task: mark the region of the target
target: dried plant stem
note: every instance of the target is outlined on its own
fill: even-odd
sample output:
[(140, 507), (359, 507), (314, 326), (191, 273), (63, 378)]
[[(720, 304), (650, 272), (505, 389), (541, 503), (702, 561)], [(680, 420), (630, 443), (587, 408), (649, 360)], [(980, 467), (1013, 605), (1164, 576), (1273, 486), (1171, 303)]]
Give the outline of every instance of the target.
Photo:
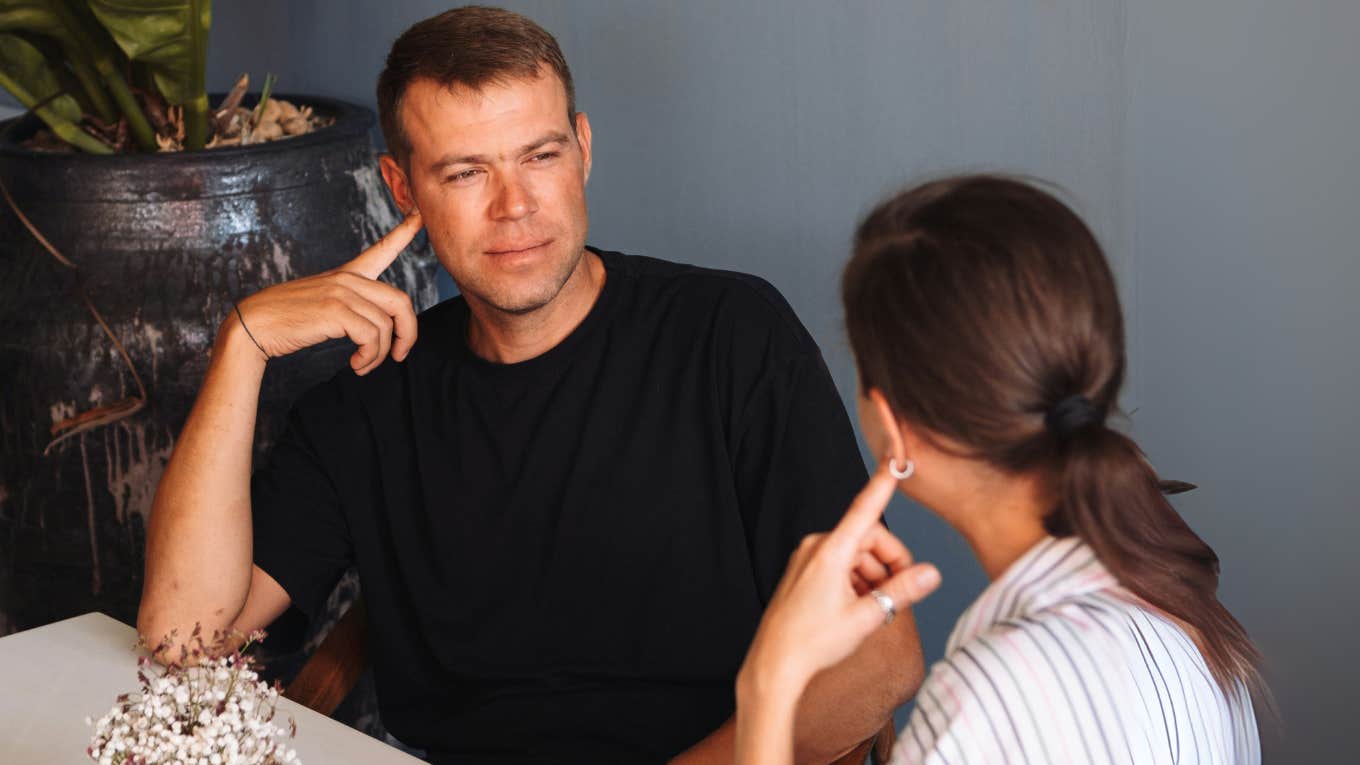
[(59, 251), (34, 225), (17, 205), (2, 178), (0, 178), (0, 192), (11, 209), (29, 232), (59, 263), (75, 272), (77, 292), (87, 309), (120, 354), (137, 388), (137, 395), (125, 398), (112, 404), (98, 407), (54, 423), (51, 429), (52, 439), (44, 450), (44, 455), (48, 455), (57, 444), (73, 436), (123, 419), (143, 409), (147, 400), (146, 388), (125, 347), (96, 308), (89, 296), (77, 265)]

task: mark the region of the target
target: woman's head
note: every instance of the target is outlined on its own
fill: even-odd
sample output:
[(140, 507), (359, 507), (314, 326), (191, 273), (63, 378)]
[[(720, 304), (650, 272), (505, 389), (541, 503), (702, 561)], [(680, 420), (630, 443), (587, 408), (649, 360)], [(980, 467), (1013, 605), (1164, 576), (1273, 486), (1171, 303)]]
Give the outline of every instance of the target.
[(861, 223), (842, 283), (846, 322), (863, 389), (882, 396), (893, 419), (935, 451), (972, 462), (1000, 475), (1030, 478), (1039, 489), (1043, 526), (1054, 536), (1080, 535), (1125, 586), (1147, 601), (1196, 628), (1214, 676), (1226, 687), (1233, 678), (1258, 688), (1257, 655), (1241, 627), (1217, 600), (1218, 559), (1161, 495), (1157, 476), (1131, 440), (1107, 426), (1126, 371), (1123, 322), (1114, 280), (1096, 239), (1075, 213), (1051, 195), (1027, 183), (1005, 177), (971, 176), (942, 179), (908, 190), (883, 203)]
[(1096, 240), (1079, 218), (1054, 197), (1018, 181), (1000, 177), (976, 176), (939, 180), (907, 191), (882, 204), (861, 224), (842, 285), (847, 325), (864, 389), (880, 389), (898, 415), (945, 443), (965, 448), (968, 455), (1016, 472), (1045, 465), (1061, 451), (1058, 437), (1044, 425), (1047, 414), (1066, 398), (1084, 395), (1096, 413), (1092, 425), (1113, 410), (1124, 373), (1123, 324), (1113, 278)]

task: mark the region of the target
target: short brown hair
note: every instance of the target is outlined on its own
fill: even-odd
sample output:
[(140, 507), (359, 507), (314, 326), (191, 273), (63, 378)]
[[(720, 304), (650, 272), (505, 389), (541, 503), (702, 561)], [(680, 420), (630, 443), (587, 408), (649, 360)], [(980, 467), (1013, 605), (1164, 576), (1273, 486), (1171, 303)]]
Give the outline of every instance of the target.
[(447, 86), (459, 85), (476, 90), (488, 84), (538, 77), (543, 66), (554, 72), (562, 83), (566, 92), (568, 120), (575, 117), (574, 88), (571, 73), (555, 38), (532, 20), (511, 11), (481, 6), (468, 6), (450, 10), (417, 23), (409, 28), (393, 44), (377, 84), (377, 100), (380, 122), (389, 151), (404, 165), (411, 148), (398, 115), (405, 91), (415, 79), (428, 78)]

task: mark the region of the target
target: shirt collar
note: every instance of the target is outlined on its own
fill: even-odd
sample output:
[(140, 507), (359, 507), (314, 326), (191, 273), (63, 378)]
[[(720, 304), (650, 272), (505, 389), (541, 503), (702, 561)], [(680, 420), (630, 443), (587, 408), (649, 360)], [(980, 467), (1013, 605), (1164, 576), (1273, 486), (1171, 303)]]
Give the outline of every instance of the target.
[(1090, 546), (1076, 536), (1060, 538), (1048, 536), (1032, 547), (1006, 569), (1004, 573), (989, 585), (960, 618), (947, 644), (946, 655), (952, 654), (958, 647), (997, 623), (1023, 618), (1059, 603), (1092, 592), (1120, 587), (1118, 581), (1099, 560)]

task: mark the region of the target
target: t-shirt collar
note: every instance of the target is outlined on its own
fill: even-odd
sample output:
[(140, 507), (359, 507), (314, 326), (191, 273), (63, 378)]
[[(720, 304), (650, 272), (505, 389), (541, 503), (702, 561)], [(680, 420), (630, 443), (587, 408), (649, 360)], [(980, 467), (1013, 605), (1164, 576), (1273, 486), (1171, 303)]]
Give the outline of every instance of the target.
[(1007, 568), (1005, 572), (988, 586), (960, 618), (947, 644), (946, 655), (952, 654), (957, 648), (997, 623), (1024, 618), (1061, 602), (1095, 591), (1118, 588), (1118, 581), (1099, 560), (1091, 547), (1077, 536), (1061, 537), (1046, 536)]

